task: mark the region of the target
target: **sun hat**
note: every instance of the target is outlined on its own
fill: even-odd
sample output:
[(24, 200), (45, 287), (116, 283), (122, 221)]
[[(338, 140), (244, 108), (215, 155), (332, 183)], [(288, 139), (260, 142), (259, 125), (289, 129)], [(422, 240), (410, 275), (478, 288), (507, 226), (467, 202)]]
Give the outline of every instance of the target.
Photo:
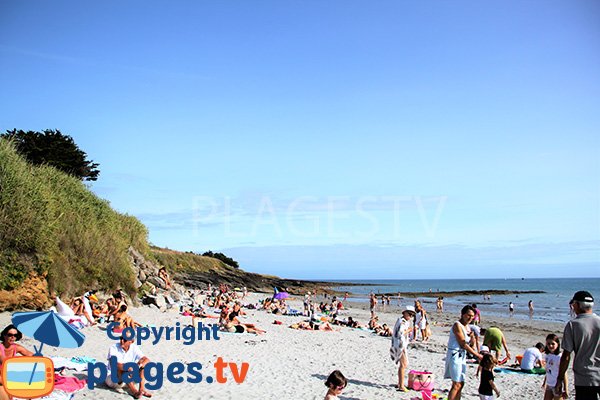
[(576, 301), (580, 302), (584, 302), (593, 303), (594, 301), (593, 296), (587, 291), (579, 291), (574, 294), (574, 295), (571, 301), (570, 300), (571, 303)]
[(482, 345), (480, 349), (480, 353), (489, 353), (490, 351), (489, 347), (486, 345)]
[(409, 306), (406, 306), (404, 310), (403, 309), (402, 313), (407, 312), (411, 314), (416, 314), (414, 306), (413, 306), (407, 305)]

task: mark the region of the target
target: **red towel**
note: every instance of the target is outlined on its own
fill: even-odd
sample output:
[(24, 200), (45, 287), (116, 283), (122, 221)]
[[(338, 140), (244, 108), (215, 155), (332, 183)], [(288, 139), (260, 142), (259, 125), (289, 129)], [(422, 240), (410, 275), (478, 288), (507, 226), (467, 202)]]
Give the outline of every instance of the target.
[(71, 393), (79, 390), (86, 386), (86, 380), (81, 380), (77, 378), (73, 377), (64, 376), (55, 374), (55, 381), (54, 390), (60, 390)]

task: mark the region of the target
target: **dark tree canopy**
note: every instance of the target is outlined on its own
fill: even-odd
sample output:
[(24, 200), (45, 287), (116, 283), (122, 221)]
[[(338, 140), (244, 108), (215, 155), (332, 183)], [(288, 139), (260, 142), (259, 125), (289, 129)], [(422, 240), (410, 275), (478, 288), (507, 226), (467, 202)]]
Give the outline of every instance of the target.
[(214, 253), (210, 250), (202, 254), (202, 256), (211, 257), (219, 260), (235, 268), (239, 268), (239, 263), (233, 259), (219, 252), (215, 253)]
[(17, 151), (22, 155), (30, 162), (37, 165), (46, 164), (54, 167), (62, 171), (86, 181), (96, 181), (100, 172), (97, 168), (99, 164), (85, 158), (88, 155), (77, 146), (71, 136), (63, 135), (59, 130), (27, 131), (12, 129), (3, 134), (0, 137), (8, 138), (14, 141)]

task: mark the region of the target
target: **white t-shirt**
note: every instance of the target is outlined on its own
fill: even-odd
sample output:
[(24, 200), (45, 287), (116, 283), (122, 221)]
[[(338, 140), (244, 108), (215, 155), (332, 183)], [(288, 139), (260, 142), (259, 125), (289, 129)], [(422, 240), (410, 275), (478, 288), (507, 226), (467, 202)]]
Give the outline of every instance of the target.
[(546, 360), (546, 386), (550, 388), (556, 386), (557, 379), (558, 375), (561, 356), (561, 354), (557, 355), (553, 354), (548, 354), (545, 356)]
[(126, 353), (121, 346), (120, 342), (112, 345), (109, 350), (107, 358), (108, 360), (108, 367), (107, 376), (110, 376), (111, 371), (110, 360), (112, 356), (116, 357), (118, 363), (138, 362), (144, 355), (139, 347), (135, 343), (131, 343), (128, 351)]
[(528, 370), (532, 370), (536, 365), (536, 361), (542, 361), (543, 357), (540, 351), (536, 347), (532, 347), (527, 349), (524, 354), (521, 363), (521, 369)]
[(481, 335), (480, 331), (480, 327), (476, 325), (472, 324), (470, 324), (469, 327), (472, 333), (473, 332), (475, 336), (475, 337), (479, 338)]

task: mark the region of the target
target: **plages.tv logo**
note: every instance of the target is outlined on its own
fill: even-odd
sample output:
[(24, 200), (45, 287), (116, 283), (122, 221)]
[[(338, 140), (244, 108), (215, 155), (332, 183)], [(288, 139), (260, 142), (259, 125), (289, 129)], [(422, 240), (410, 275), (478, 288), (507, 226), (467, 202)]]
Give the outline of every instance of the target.
[(39, 349), (34, 345), (35, 352), (34, 356), (14, 357), (6, 359), (2, 366), (2, 383), (7, 394), (14, 397), (29, 399), (46, 396), (54, 390), (54, 366), (52, 360), (42, 355), (42, 349), (44, 344), (56, 347), (76, 348), (81, 346), (85, 340), (85, 336), (74, 328), (52, 311), (43, 312), (18, 312), (13, 314), (12, 321), (17, 330), (15, 334), (9, 333), (12, 329), (6, 334), (18, 340), (24, 334), (41, 342)]
[[(108, 384), (127, 384), (133, 391), (135, 386), (139, 384), (140, 391), (161, 389), (165, 380), (177, 384), (185, 382), (195, 384), (202, 382), (224, 384), (228, 382), (225, 372), (230, 372), (235, 382), (239, 385), (245, 381), (250, 364), (243, 361), (240, 366), (235, 362), (225, 362), (222, 357), (218, 357), (211, 368), (203, 369), (202, 363), (196, 361), (187, 363), (176, 361), (166, 365), (160, 362), (150, 361), (137, 346), (148, 339), (154, 346), (161, 341), (182, 341), (184, 345), (192, 345), (198, 340), (207, 341), (220, 340), (218, 326), (214, 324), (207, 326), (200, 322), (195, 326), (188, 326), (182, 327), (178, 321), (175, 326), (147, 327), (128, 327), (115, 332), (118, 324), (114, 322), (108, 325), (106, 332), (109, 339), (120, 341), (113, 345), (109, 351), (108, 364), (102, 362), (88, 363), (88, 389), (93, 390), (97, 384), (104, 382)], [(206, 371), (215, 372), (216, 376), (206, 375)]]

